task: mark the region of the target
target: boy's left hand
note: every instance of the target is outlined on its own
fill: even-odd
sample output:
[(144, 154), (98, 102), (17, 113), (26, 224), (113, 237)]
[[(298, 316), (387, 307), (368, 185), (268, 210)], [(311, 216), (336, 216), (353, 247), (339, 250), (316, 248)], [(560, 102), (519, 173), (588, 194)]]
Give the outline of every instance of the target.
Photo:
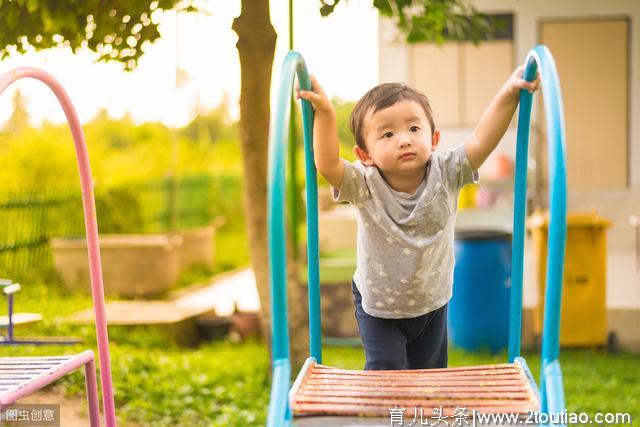
[(539, 89), (541, 84), (540, 73), (538, 72), (535, 80), (531, 82), (523, 79), (524, 65), (521, 65), (515, 69), (515, 70), (505, 84), (505, 88), (509, 91), (508, 92), (515, 96), (519, 96), (520, 90), (524, 89), (529, 91), (529, 93), (533, 93)]

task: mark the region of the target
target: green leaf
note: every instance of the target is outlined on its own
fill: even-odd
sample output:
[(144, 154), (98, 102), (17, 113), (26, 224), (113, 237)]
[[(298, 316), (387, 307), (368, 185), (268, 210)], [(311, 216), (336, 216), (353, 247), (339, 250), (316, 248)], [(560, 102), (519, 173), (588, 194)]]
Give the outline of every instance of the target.
[(334, 10), (337, 5), (340, 1), (341, 0), (336, 0), (332, 2), (328, 3), (328, 2), (324, 0), (320, 0), (321, 6), (319, 10), (321, 15), (325, 17), (331, 14)]
[(39, 3), (38, 0), (28, 0), (27, 3), (27, 11), (28, 9), (29, 13), (33, 13), (37, 10), (38, 10)]
[(393, 12), (393, 11), (390, 4), (388, 0), (374, 0), (373, 4), (375, 8), (379, 10), (382, 15), (387, 16), (392, 16)]

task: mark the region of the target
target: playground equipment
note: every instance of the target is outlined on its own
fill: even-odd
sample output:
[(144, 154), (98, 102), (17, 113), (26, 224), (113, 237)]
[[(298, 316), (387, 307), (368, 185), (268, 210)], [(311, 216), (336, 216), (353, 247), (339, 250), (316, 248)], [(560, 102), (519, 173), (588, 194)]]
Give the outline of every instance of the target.
[(15, 313), (13, 308), (14, 304), (15, 294), (21, 290), (21, 285), (8, 279), (0, 279), (0, 288), (7, 299), (7, 304), (8, 308), (6, 316), (0, 316), (0, 327), (6, 327), (7, 332), (5, 336), (0, 336), (0, 345), (11, 345), (30, 344), (34, 345), (53, 344), (75, 344), (82, 341), (77, 338), (66, 337), (26, 338), (16, 339), (14, 333), (14, 327), (19, 324), (25, 324), (39, 321), (43, 319), (42, 315), (38, 313)]
[(38, 313), (14, 313), (14, 298), (16, 293), (21, 290), (21, 285), (8, 279), (0, 279), (0, 289), (2, 289), (2, 293), (7, 299), (7, 315), (0, 317), (0, 327), (6, 327), (7, 333), (5, 337), (0, 337), (0, 345), (8, 343), (8, 344), (21, 343), (21, 341), (14, 338), (14, 329), (15, 325), (20, 324), (36, 322), (42, 320), (42, 315)]
[[(90, 268), (91, 285), (96, 324), (97, 343), (100, 360), (100, 371), (105, 421), (106, 427), (112, 427), (116, 425), (104, 300), (103, 287), (94, 194), (89, 159), (82, 128), (76, 112), (67, 93), (58, 81), (48, 73), (39, 69), (28, 67), (21, 67), (0, 76), (0, 94), (13, 82), (23, 78), (35, 78), (48, 85), (58, 99), (64, 111), (73, 137), (80, 176)], [(53, 382), (70, 372), (84, 366), (89, 415), (91, 426), (100, 426), (100, 418), (94, 352), (89, 349), (79, 354), (70, 356), (40, 357), (10, 357), (0, 358), (0, 409), (12, 404)]]
[(312, 110), (308, 101), (302, 101), (306, 174), (310, 355), (291, 388), (287, 315), (284, 199), (285, 177), (285, 153), (287, 148), (291, 93), (295, 74), (302, 90), (310, 90), (309, 76), (302, 55), (291, 51), (284, 60), (270, 135), (269, 160), (268, 219), (270, 261), (273, 377), (267, 425), (271, 427), (289, 426), (366, 425), (389, 425), (390, 418), (402, 411), (410, 418), (414, 409), (440, 409), (440, 416), (453, 417), (463, 409), (468, 417), (481, 413), (510, 413), (525, 417), (533, 411), (539, 411), (543, 414), (560, 414), (565, 408), (562, 378), (559, 360), (559, 328), (566, 229), (566, 188), (564, 124), (560, 86), (554, 61), (546, 46), (536, 46), (527, 56), (524, 78), (532, 82), (540, 68), (545, 92), (544, 101), (548, 134), (550, 181), (550, 224), (540, 384), (538, 388), (524, 359), (520, 356), (527, 158), (532, 94), (521, 90), (517, 139), (509, 342), (509, 363), (457, 368), (398, 371), (355, 371), (338, 369), (322, 365), (318, 265), (317, 186), (312, 147)]

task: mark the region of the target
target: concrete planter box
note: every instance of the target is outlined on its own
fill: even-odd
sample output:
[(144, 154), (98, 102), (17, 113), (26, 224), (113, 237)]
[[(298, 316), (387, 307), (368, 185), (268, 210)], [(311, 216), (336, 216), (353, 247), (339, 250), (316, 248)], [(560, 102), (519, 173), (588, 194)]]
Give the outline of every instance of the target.
[[(144, 296), (156, 294), (166, 291), (178, 278), (181, 267), (180, 248), (183, 239), (178, 235), (101, 235), (100, 242), (105, 295)], [(53, 239), (52, 243), (54, 266), (65, 282), (72, 289), (90, 293), (90, 283), (86, 240), (82, 238), (64, 239)]]
[[(213, 266), (214, 252), (213, 242), (215, 231), (214, 224), (199, 229), (172, 234), (134, 235), (100, 235), (100, 243), (105, 291), (105, 295), (134, 296), (148, 296), (164, 292), (174, 284), (183, 270), (193, 265)], [(90, 286), (86, 242), (85, 238), (61, 238), (51, 240), (55, 268), (70, 289), (90, 292)]]
[(210, 225), (197, 229), (188, 231), (180, 232), (179, 235), (182, 239), (182, 244), (180, 248), (181, 258), (181, 268), (184, 269), (194, 265), (202, 265), (210, 268), (213, 266), (214, 254), (214, 244), (215, 226)]
[(351, 206), (350, 205), (339, 206), (331, 210), (320, 212), (319, 217), (319, 244), (321, 252), (345, 249), (351, 249), (356, 247), (356, 235), (357, 231), (356, 220), (356, 210)]

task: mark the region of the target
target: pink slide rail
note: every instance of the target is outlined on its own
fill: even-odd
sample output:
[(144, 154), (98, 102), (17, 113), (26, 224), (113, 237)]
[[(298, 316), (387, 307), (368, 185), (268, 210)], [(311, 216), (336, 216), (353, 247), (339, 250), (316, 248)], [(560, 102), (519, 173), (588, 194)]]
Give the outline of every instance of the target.
[(60, 83), (50, 74), (40, 69), (29, 67), (20, 67), (8, 72), (0, 77), (0, 95), (12, 83), (23, 78), (33, 78), (39, 80), (48, 86), (56, 96), (63, 109), (73, 137), (80, 177), (83, 202), (86, 234), (90, 268), (90, 275), (93, 303), (95, 313), (97, 342), (99, 356), (101, 384), (103, 396), (103, 410), (107, 427), (116, 427), (115, 410), (112, 381), (107, 327), (105, 309), (99, 240), (91, 171), (89, 159), (82, 127), (75, 109), (67, 93)]

